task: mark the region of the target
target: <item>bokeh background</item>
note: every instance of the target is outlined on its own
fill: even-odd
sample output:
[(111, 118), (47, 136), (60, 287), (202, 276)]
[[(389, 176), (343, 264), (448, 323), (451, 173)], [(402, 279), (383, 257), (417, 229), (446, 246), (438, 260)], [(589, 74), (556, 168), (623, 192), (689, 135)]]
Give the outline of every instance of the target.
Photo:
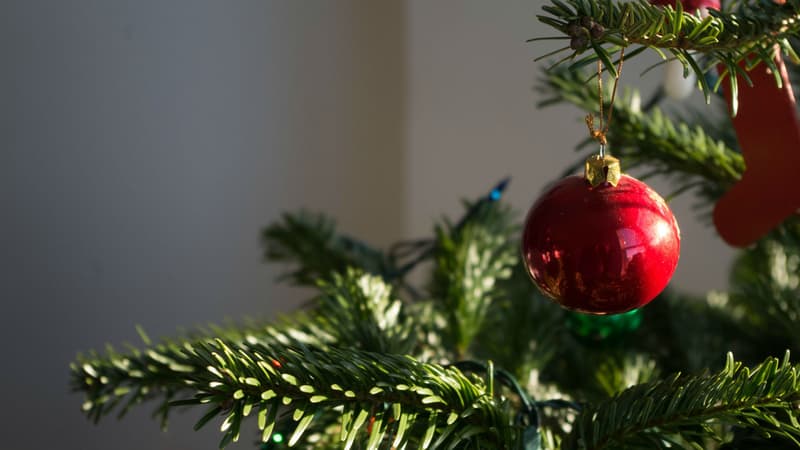
[[(262, 263), (259, 230), (286, 210), (311, 209), (335, 216), (342, 230), (380, 246), (399, 239), (429, 236), (434, 219), (461, 214), (460, 199), (481, 196), (502, 176), (514, 177), (507, 198), (522, 211), (576, 157), (575, 145), (584, 138), (583, 111), (565, 106), (539, 110), (534, 85), (543, 64), (532, 61), (553, 46), (525, 43), (526, 38), (551, 34), (535, 20), (541, 1), (421, 0), (397, 1), (195, 0), (5, 0), (0, 3), (0, 314), (3, 449), (215, 449), (219, 438), (215, 424), (200, 432), (190, 430), (200, 411), (175, 414), (168, 431), (162, 433), (145, 405), (120, 422), (111, 417), (95, 427), (80, 414), (81, 396), (68, 390), (68, 364), (79, 351), (138, 341), (134, 326), (140, 323), (152, 337), (175, 334), (178, 329), (247, 316), (270, 317), (295, 306), (310, 294), (274, 283), (280, 269)], [(683, 252), (673, 285), (696, 292), (725, 288), (731, 252), (693, 210), (690, 194), (672, 202), (682, 228)], [(624, 82), (650, 90), (661, 81), (657, 70), (641, 78), (637, 69), (628, 69)], [(255, 434), (246, 434), (233, 448), (251, 448)]]

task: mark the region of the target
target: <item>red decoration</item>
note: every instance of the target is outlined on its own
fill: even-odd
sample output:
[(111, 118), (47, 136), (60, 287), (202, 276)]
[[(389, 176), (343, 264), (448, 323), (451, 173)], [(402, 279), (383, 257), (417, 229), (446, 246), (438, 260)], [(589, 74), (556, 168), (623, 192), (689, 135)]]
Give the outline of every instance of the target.
[[(780, 52), (776, 51), (775, 64), (779, 69), (783, 87), (777, 88), (773, 73), (762, 63), (748, 72), (752, 87), (737, 73), (739, 109), (733, 123), (747, 168), (740, 181), (719, 200), (714, 211), (714, 222), (720, 236), (731, 246), (745, 247), (753, 243), (800, 209), (800, 189), (794, 179), (800, 167), (800, 129), (792, 87)], [(720, 0), (683, 0), (684, 11), (691, 12), (701, 8), (720, 9)], [(732, 101), (729, 79), (723, 83), (726, 98), (730, 106)], [(675, 5), (677, 0), (649, 0), (654, 5)], [(773, 0), (778, 4), (784, 4), (786, 0)], [(719, 66), (720, 73), (728, 69), (724, 66)]]
[[(749, 86), (738, 74), (738, 113), (732, 120), (746, 165), (746, 170), (741, 179), (717, 203), (713, 216), (717, 231), (726, 242), (733, 246), (744, 247), (751, 244), (800, 209), (800, 189), (795, 179), (800, 169), (800, 131), (793, 92), (783, 60), (779, 55), (775, 62), (780, 71), (782, 87), (777, 87), (774, 76), (765, 64), (760, 64), (747, 73), (753, 84)], [(724, 86), (725, 95), (730, 105), (731, 100), (729, 79), (725, 79)]]
[[(691, 13), (698, 9), (705, 8), (715, 9), (720, 10), (720, 0), (683, 0), (682, 5), (684, 11)], [(649, 0), (652, 5), (665, 6), (670, 5), (675, 7), (677, 2), (676, 0)]]
[(678, 224), (664, 200), (644, 183), (623, 174), (615, 187), (607, 182), (594, 187), (582, 176), (567, 177), (556, 184), (535, 203), (527, 215), (522, 241), (523, 258), (529, 273), (542, 292), (567, 309), (594, 314), (612, 314), (625, 312), (646, 305), (665, 288), (675, 270), (679, 257), (680, 240)]

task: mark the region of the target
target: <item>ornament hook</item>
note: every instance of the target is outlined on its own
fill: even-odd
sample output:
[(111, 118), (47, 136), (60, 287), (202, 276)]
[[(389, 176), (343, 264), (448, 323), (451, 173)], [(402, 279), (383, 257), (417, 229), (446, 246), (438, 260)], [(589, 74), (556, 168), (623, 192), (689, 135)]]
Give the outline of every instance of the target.
[(605, 157), (605, 148), (607, 144), (607, 135), (613, 114), (613, 107), (617, 91), (618, 84), (622, 69), (624, 58), (624, 47), (621, 48), (617, 70), (614, 79), (610, 101), (608, 107), (607, 119), (605, 119), (603, 88), (603, 81), (602, 77), (603, 65), (602, 61), (598, 58), (597, 65), (597, 83), (599, 107), (599, 126), (596, 130), (594, 126), (594, 116), (590, 114), (586, 116), (585, 120), (589, 130), (591, 138), (598, 141), (600, 146), (599, 154), (601, 158)]

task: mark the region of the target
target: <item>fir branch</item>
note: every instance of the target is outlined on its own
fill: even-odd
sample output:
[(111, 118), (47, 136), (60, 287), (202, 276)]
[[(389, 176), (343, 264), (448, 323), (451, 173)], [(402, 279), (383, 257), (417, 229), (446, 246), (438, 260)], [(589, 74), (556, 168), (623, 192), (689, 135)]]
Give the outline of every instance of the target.
[(751, 450), (755, 449), (764, 450), (796, 450), (798, 445), (790, 440), (762, 433), (757, 430), (740, 428), (734, 428), (732, 432), (733, 436), (732, 440), (720, 446), (718, 450)]
[[(745, 167), (742, 155), (728, 147), (724, 142), (718, 141), (707, 135), (703, 128), (675, 122), (657, 108), (645, 113), (640, 110), (632, 103), (635, 94), (614, 103), (614, 124), (609, 131), (608, 138), (610, 151), (624, 160), (627, 169), (646, 164), (656, 172), (671, 176), (684, 178), (684, 185), (697, 186), (702, 195), (709, 199), (716, 199), (741, 177)], [(597, 91), (585, 82), (585, 73), (559, 69), (545, 73), (539, 89), (550, 96), (539, 105), (545, 106), (562, 102), (572, 103), (584, 109), (592, 110), (597, 107)]]
[(547, 14), (538, 15), (539, 20), (561, 32), (570, 35), (584, 31), (569, 28), (577, 20), (588, 18), (603, 27), (602, 32), (594, 31), (593, 44), (638, 45), (663, 49), (675, 49), (708, 53), (729, 51), (738, 54), (744, 49), (760, 46), (766, 47), (800, 33), (800, 1), (789, 0), (782, 4), (767, 0), (736, 2), (735, 10), (721, 12), (713, 9), (708, 10), (709, 16), (704, 18), (698, 14), (685, 12), (679, 2), (675, 9), (671, 6), (662, 7), (653, 5), (646, 1), (619, 2), (607, 1), (592, 2), (577, 0), (556, 0), (542, 8)]
[(478, 358), (491, 359), (499, 366), (511, 372), (519, 379), (527, 379), (532, 371), (542, 371), (557, 354), (557, 343), (559, 336), (567, 331), (564, 326), (564, 311), (552, 301), (544, 297), (530, 280), (530, 276), (518, 257), (516, 263), (512, 268), (511, 276), (498, 282), (499, 297), (488, 307), (482, 329), (472, 350)]
[(777, 345), (800, 350), (800, 274), (800, 221), (794, 218), (789, 220), (745, 252), (741, 254), (734, 265), (730, 301), (733, 306), (743, 309), (743, 321), (765, 340), (770, 339)]
[(459, 226), (447, 224), (436, 227), (436, 245), (434, 253), (435, 265), (431, 290), (432, 297), (442, 302), (441, 309), (449, 321), (444, 331), (458, 359), (462, 360), (475, 336), (479, 333), (489, 306), (498, 294), (495, 286), (498, 280), (508, 278), (511, 274), (511, 267), (518, 259), (514, 247), (506, 236), (512, 233), (510, 210), (495, 203), (483, 203), (481, 211)]
[(743, 311), (730, 303), (727, 293), (711, 292), (704, 296), (689, 295), (669, 288), (663, 293), (643, 311), (644, 317), (643, 325), (635, 337), (641, 344), (640, 349), (657, 357), (659, 366), (664, 373), (683, 371), (695, 372), (707, 369), (719, 370), (724, 363), (718, 356), (732, 350), (742, 360), (748, 363), (760, 362), (767, 356), (786, 349), (786, 344), (770, 353), (763, 346), (763, 341), (752, 328), (744, 325), (742, 319)]
[(606, 358), (598, 365), (594, 374), (597, 386), (604, 391), (605, 395), (609, 396), (638, 384), (654, 380), (659, 375), (655, 361), (640, 353), (636, 353), (631, 351), (623, 354), (611, 355), (611, 357)]
[(302, 211), (297, 213), (285, 213), (281, 222), (277, 222), (265, 228), (262, 233), (262, 240), (265, 250), (265, 259), (296, 264), (296, 268), (283, 276), (297, 285), (308, 286), (315, 286), (319, 279), (326, 278), (333, 272), (338, 272), (347, 267), (356, 267), (373, 274), (385, 274), (390, 272), (391, 264), (382, 252), (354, 239), (337, 233), (334, 221), (324, 215)]
[(717, 374), (693, 376), (675, 376), (656, 382), (638, 385), (624, 391), (594, 408), (586, 408), (578, 418), (568, 448), (589, 449), (593, 450), (624, 447), (665, 448), (664, 440), (673, 435), (701, 448), (704, 439), (717, 437), (718, 432), (711, 425), (720, 424), (751, 428), (788, 439), (800, 446), (800, 424), (798, 420), (798, 406), (800, 402), (800, 367), (790, 364), (788, 351), (783, 360), (771, 358), (750, 369), (733, 360), (733, 355), (729, 353), (725, 368)]
[[(663, 58), (668, 58), (661, 50), (667, 50), (689, 70), (695, 72), (708, 101), (715, 87), (707, 84), (703, 75), (718, 64), (728, 68), (721, 75), (721, 79), (733, 73), (741, 74), (745, 80), (750, 80), (738, 63), (745, 61), (748, 69), (762, 63), (774, 68), (774, 55), (772, 48), (777, 45), (785, 52), (796, 57), (789, 38), (800, 33), (800, 0), (789, 0), (782, 4), (768, 0), (749, 2), (738, 2), (734, 10), (722, 12), (710, 9), (708, 17), (703, 18), (699, 13), (692, 14), (684, 12), (679, 1), (676, 7), (657, 7), (643, 0), (629, 2), (569, 0), (552, 0), (552, 4), (543, 7), (546, 14), (538, 16), (539, 20), (571, 38), (570, 48), (574, 51), (568, 59), (572, 59), (590, 47), (594, 53), (573, 63), (572, 69), (601, 60), (612, 75), (616, 70), (612, 61), (614, 51), (622, 47), (639, 46), (627, 54), (629, 58), (647, 48), (656, 50)], [(702, 67), (696, 58), (699, 53), (709, 57), (710, 64)], [(732, 96), (736, 98), (736, 83), (731, 83)]]
[(336, 345), (357, 348), (366, 351), (383, 353), (406, 354), (410, 352), (415, 343), (414, 323), (405, 311), (403, 303), (393, 296), (392, 287), (379, 278), (351, 268), (342, 275), (334, 274), (331, 282), (319, 282), (323, 294), (318, 302), (318, 307), (314, 314), (317, 318), (317, 323), (334, 335)]
[[(467, 377), (456, 369), (418, 362), (410, 357), (385, 355), (349, 349), (309, 346), (284, 334), (262, 337), (249, 336), (242, 344), (215, 339), (200, 343), (162, 346), (127, 355), (111, 354), (104, 357), (82, 358), (72, 366), (73, 386), (87, 394), (84, 411), (95, 420), (116, 409), (122, 400), (141, 402), (146, 394), (164, 398), (161, 409), (168, 411), (171, 407), (206, 405), (206, 414), (197, 422), (198, 429), (216, 417), (223, 416), (221, 446), (238, 439), (242, 422), (253, 412), (265, 442), (270, 438), (280, 408), (290, 411), (295, 424), (289, 443), (297, 442), (318, 414), (338, 410), (341, 421), (341, 441), (344, 448), (350, 448), (356, 439), (368, 441), (367, 448), (376, 448), (385, 440), (398, 447), (415, 438), (411, 430), (423, 430), (420, 448), (455, 445), (461, 442), (469, 442), (480, 447), (500, 448), (518, 440), (520, 431), (512, 422), (506, 401), (487, 396), (486, 388), (479, 379)], [(370, 417), (376, 418), (368, 434), (365, 427)]]
[[(150, 365), (141, 363), (137, 366), (134, 362), (148, 357), (168, 365), (175, 361), (173, 357), (160, 355), (174, 355), (187, 348), (205, 345), (209, 340), (220, 339), (232, 346), (246, 346), (248, 341), (267, 339), (285, 340), (288, 335), (293, 341), (322, 348), (333, 346), (360, 348), (364, 350), (402, 354), (412, 350), (416, 336), (413, 332), (417, 325), (405, 311), (402, 302), (391, 297), (392, 289), (378, 277), (372, 276), (355, 269), (348, 269), (344, 275), (333, 274), (331, 283), (320, 282), (321, 293), (317, 308), (309, 311), (295, 313), (293, 317), (285, 319), (275, 327), (262, 325), (252, 322), (224, 327), (210, 325), (207, 329), (200, 329), (187, 333), (176, 339), (164, 341), (144, 352), (132, 347), (128, 356), (108, 347), (106, 359), (119, 369), (128, 371), (132, 378), (142, 377), (142, 383), (134, 388), (121, 390), (114, 395), (115, 400), (91, 411), (90, 416), (96, 421), (126, 395), (130, 394), (126, 403), (119, 411), (121, 417), (133, 406), (162, 393), (166, 398), (157, 411), (164, 425), (167, 420), (167, 403), (174, 393), (175, 387), (161, 386), (162, 381), (148, 372)], [(92, 353), (87, 360), (98, 360), (103, 359), (96, 353)], [(144, 343), (150, 347), (149, 338), (140, 330)], [(182, 364), (175, 363), (173, 369), (178, 372)]]

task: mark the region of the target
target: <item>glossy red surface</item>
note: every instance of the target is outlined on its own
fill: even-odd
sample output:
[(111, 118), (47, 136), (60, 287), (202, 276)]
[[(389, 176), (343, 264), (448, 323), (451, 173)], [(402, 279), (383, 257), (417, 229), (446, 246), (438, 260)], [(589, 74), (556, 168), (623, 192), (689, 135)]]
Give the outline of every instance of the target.
[(573, 176), (563, 179), (541, 196), (528, 213), (522, 237), (522, 255), (529, 273), (542, 292), (566, 308), (591, 314), (615, 314), (644, 306), (660, 293), (667, 285), (677, 265), (680, 249), (680, 234), (678, 225), (671, 211), (663, 199), (645, 184), (627, 175), (623, 175), (616, 187), (606, 184), (593, 188), (582, 176)]

